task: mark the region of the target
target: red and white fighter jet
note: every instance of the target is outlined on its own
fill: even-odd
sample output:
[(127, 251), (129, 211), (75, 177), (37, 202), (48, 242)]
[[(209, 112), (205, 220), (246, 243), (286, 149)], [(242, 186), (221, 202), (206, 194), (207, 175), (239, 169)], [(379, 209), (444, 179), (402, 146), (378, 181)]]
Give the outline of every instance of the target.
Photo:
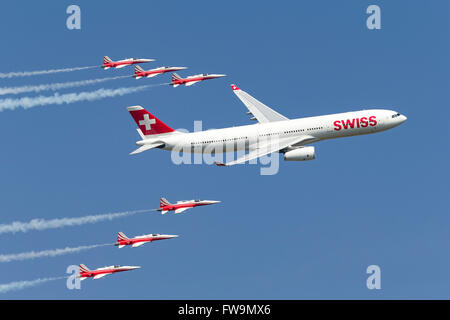
[(101, 66), (104, 70), (111, 68), (121, 68), (126, 67), (126, 66), (140, 63), (144, 63), (148, 62), (155, 61), (154, 59), (144, 59), (130, 58), (117, 61), (114, 61), (107, 56), (104, 56), (104, 62)]
[(125, 271), (133, 270), (141, 268), (140, 266), (120, 266), (118, 265), (110, 266), (99, 268), (95, 270), (91, 270), (84, 265), (85, 264), (80, 264), (79, 267), (79, 278), (82, 280), (92, 277), (94, 280), (99, 279), (109, 274)]
[(198, 82), (210, 79), (213, 79), (223, 77), (227, 75), (223, 74), (201, 74), (189, 76), (185, 78), (181, 78), (177, 73), (173, 73), (172, 76), (172, 82), (169, 84), (175, 87), (176, 87), (183, 84), (186, 86), (190, 86)]
[(120, 248), (121, 248), (127, 245), (131, 245), (133, 247), (138, 247), (148, 242), (159, 240), (169, 239), (178, 237), (178, 235), (172, 235), (154, 234), (150, 234), (139, 236), (137, 236), (133, 238), (129, 238), (122, 232), (118, 232), (117, 240), (118, 241), (114, 244)]
[(144, 69), (139, 66), (136, 65), (135, 68), (133, 77), (137, 79), (139, 79), (143, 77), (145, 77), (149, 78), (157, 76), (159, 74), (181, 70), (187, 69), (187, 67), (168, 67), (166, 66), (153, 69), (145, 71)]
[(209, 205), (213, 204), (220, 203), (220, 201), (208, 200), (193, 200), (179, 201), (175, 204), (171, 204), (167, 199), (161, 197), (160, 202), (160, 206), (157, 210), (162, 212), (163, 215), (169, 211), (174, 211), (175, 214), (181, 213), (188, 209), (199, 206)]

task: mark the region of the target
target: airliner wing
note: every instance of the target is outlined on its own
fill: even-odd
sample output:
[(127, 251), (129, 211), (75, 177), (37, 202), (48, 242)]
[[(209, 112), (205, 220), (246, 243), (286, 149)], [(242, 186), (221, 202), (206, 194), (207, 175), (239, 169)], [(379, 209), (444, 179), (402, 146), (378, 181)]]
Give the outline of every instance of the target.
[(270, 108), (254, 98), (250, 95), (244, 91), (240, 90), (238, 87), (233, 84), (232, 87), (233, 91), (236, 95), (246, 106), (253, 115), (260, 123), (264, 123), (278, 121), (289, 120), (289, 119)]
[(233, 161), (226, 163), (215, 163), (219, 166), (229, 166), (246, 162), (283, 149), (287, 147), (295, 145), (296, 147), (301, 146), (306, 144), (318, 140), (314, 137), (309, 135), (300, 136), (281, 139), (272, 139), (265, 143), (259, 143), (247, 154)]

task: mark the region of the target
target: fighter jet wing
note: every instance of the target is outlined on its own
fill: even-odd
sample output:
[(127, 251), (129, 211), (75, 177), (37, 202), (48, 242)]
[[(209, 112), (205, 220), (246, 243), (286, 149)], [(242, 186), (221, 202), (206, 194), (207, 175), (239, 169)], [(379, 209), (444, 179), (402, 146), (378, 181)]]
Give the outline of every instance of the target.
[(99, 279), (107, 275), (106, 273), (101, 273), (103, 274), (98, 274), (93, 277), (94, 280)]
[(247, 93), (241, 90), (234, 84), (230, 87), (232, 87), (233, 91), (236, 95), (246, 106), (256, 119), (261, 123), (273, 122), (278, 121), (289, 120), (289, 119), (270, 108), (251, 96)]
[(137, 242), (133, 244), (132, 243), (132, 247), (138, 247), (143, 245), (144, 244), (146, 243), (144, 242)]
[(194, 81), (185, 83), (185, 86), (190, 86), (198, 82), (200, 82), (200, 80), (196, 81)]
[(175, 214), (181, 213), (188, 209), (190, 209), (186, 207), (184, 208), (180, 208), (175, 210)]
[(227, 163), (216, 162), (216, 165), (221, 166), (229, 166), (237, 164), (246, 162), (283, 149), (289, 146), (295, 145), (297, 147), (318, 140), (314, 137), (309, 135), (305, 135), (300, 137), (293, 137), (281, 139), (272, 139), (265, 143), (260, 143), (253, 147), (251, 151), (238, 159)]

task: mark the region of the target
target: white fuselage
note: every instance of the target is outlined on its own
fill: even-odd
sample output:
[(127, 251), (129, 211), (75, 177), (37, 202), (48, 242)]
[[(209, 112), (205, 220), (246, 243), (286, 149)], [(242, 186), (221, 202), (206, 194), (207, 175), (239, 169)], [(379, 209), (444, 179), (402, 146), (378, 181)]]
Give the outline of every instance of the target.
[(369, 134), (390, 129), (399, 125), (405, 121), (407, 117), (391, 110), (371, 109), (358, 111), (303, 118), (233, 127), (188, 133), (176, 132), (172, 133), (147, 136), (135, 144), (142, 145), (158, 142), (165, 143), (160, 149), (171, 150), (181, 150), (185, 152), (202, 153), (208, 150), (223, 150), (230, 151), (249, 150), (254, 141), (276, 137), (278, 139), (307, 136), (312, 136), (308, 143), (329, 139)]

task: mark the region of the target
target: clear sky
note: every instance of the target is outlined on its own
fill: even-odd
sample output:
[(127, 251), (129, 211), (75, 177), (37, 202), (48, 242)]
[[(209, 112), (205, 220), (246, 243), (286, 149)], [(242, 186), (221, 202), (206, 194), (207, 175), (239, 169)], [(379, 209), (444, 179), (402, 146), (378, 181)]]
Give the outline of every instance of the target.
[[(113, 242), (119, 230), (131, 236), (149, 233), (177, 234), (181, 237), (133, 248), (104, 247), (70, 255), (0, 264), (0, 283), (64, 275), (68, 265), (83, 263), (92, 268), (115, 264), (143, 266), (140, 270), (110, 276), (97, 281), (84, 280), (81, 290), (67, 290), (64, 279), (1, 295), (1, 299), (330, 299), (450, 298), (449, 189), (448, 143), (450, 47), (449, 32), (450, 4), (446, 1), (351, 1), (216, 2), (196, 1), (9, 1), (1, 3), (0, 30), (2, 41), (0, 72), (28, 71), (67, 67), (100, 65), (105, 54), (114, 59), (133, 57), (157, 59), (144, 68), (170, 65), (190, 67), (179, 74), (226, 73), (227, 77), (184, 88), (159, 87), (125, 96), (94, 101), (0, 112), (0, 225), (37, 218), (50, 219), (157, 207), (161, 195), (172, 201), (195, 198), (221, 200), (221, 204), (195, 209), (181, 215), (142, 214), (100, 223), (42, 231), (0, 235), (2, 242), (1, 254)], [(316, 143), (316, 161), (280, 163), (279, 174), (261, 177), (258, 165), (241, 165), (227, 168), (205, 165), (173, 165), (169, 152), (153, 150), (134, 156), (129, 156), (139, 138), (125, 106), (142, 105), (171, 127), (193, 130), (193, 120), (202, 120), (205, 129), (250, 124), (245, 107), (233, 94), (229, 84), (234, 83), (280, 113), (291, 118), (371, 108), (395, 109), (408, 117), (406, 124), (379, 134)], [(43, 84), (131, 74), (132, 67), (121, 69), (96, 69), (34, 77), (0, 79), (0, 87)], [(59, 94), (167, 82), (169, 74), (150, 79), (122, 79), (93, 86), (61, 90)], [(74, 3), (81, 7), (81, 30), (66, 29), (66, 7)], [(366, 289), (366, 267), (377, 264), (381, 269), (381, 290)], [(381, 30), (368, 30), (366, 8), (373, 3), (381, 7)], [(40, 95), (30, 93), (2, 98)]]

